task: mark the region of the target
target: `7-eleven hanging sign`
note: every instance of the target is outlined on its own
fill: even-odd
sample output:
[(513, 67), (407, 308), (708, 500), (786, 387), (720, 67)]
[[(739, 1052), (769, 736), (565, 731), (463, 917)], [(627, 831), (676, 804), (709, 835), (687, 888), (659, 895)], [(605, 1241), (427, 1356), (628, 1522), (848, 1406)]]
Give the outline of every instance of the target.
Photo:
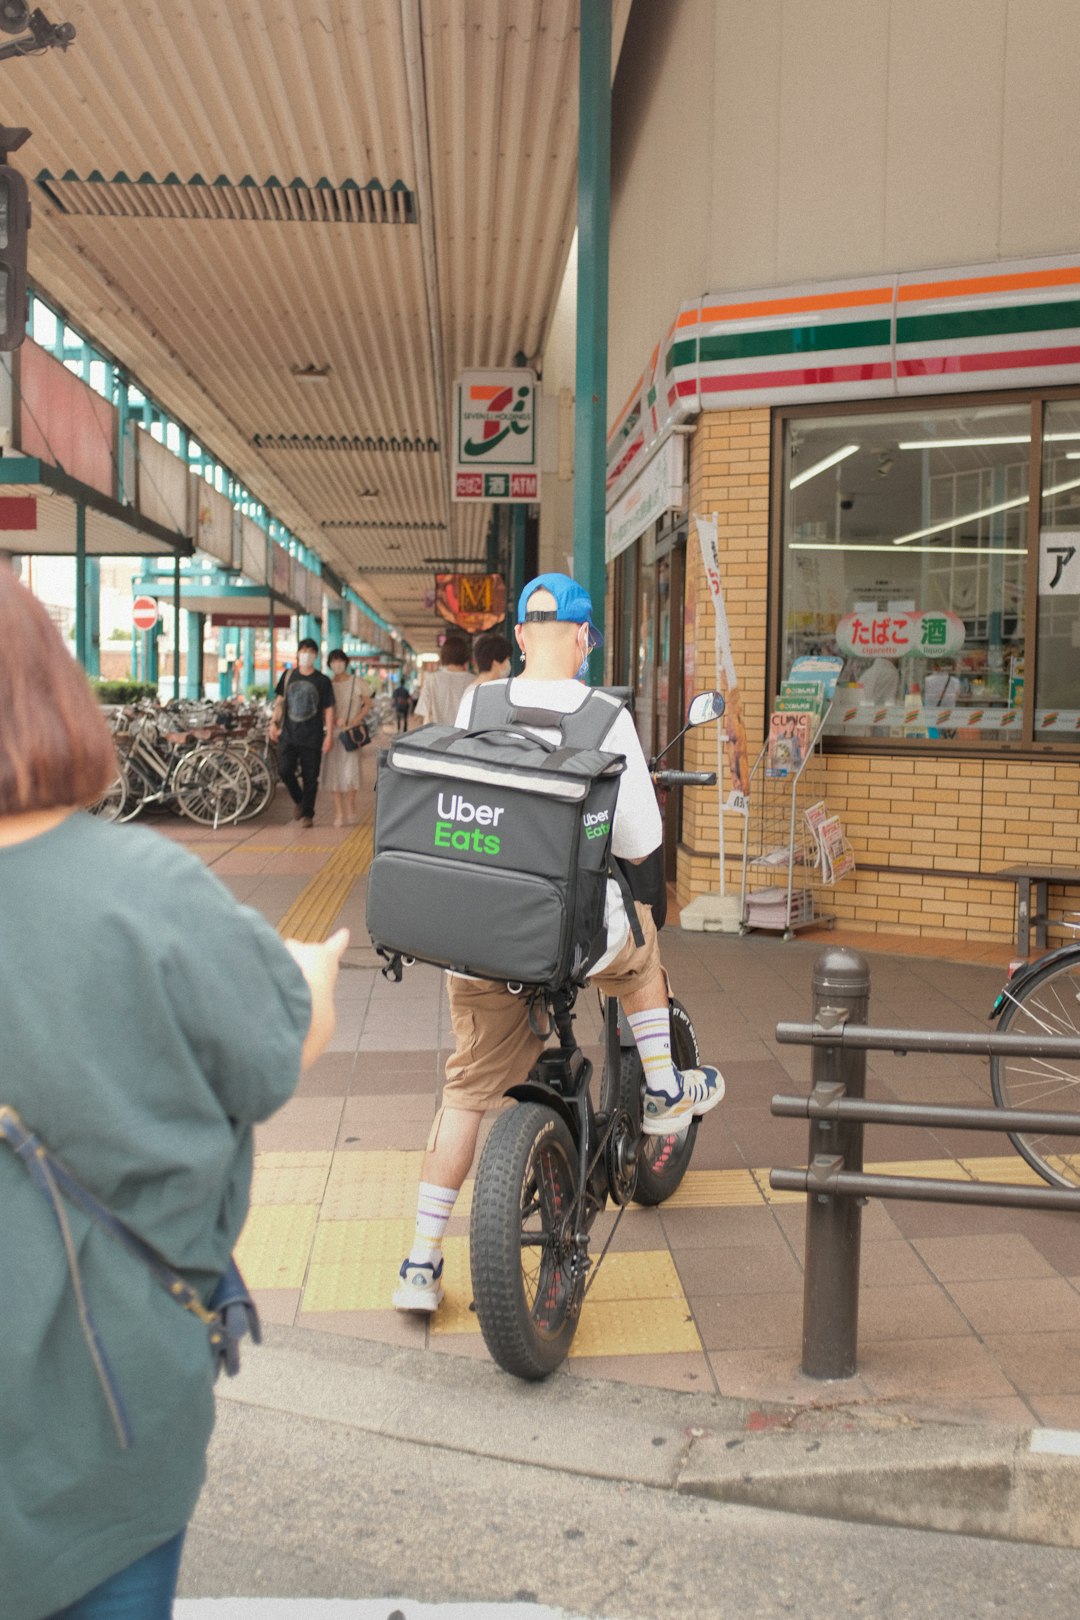
[(453, 500), (465, 502), (537, 502), (540, 495), (538, 413), (538, 384), (534, 373), (527, 369), (466, 371), (456, 382), (454, 393), (454, 425)]

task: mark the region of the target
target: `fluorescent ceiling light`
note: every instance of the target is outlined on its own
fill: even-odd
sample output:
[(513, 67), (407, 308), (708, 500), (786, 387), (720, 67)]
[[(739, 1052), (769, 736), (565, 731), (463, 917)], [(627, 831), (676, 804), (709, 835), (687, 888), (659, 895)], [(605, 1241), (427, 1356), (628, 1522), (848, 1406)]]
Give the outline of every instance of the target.
[[(831, 542), (792, 542), (789, 549), (794, 550), (845, 552), (876, 552), (891, 553), (894, 543), (847, 543), (839, 544)], [(911, 545), (904, 554), (931, 554), (939, 557), (966, 554), (988, 555), (988, 548), (984, 545), (953, 545), (947, 548), (929, 545)], [(993, 547), (993, 555), (1026, 555), (1026, 547)]]
[(899, 450), (917, 450), (933, 448), (965, 448), (1000, 445), (1025, 444), (1030, 442), (1030, 435), (1024, 435), (969, 438), (931, 439), (915, 441), (901, 441), (898, 445)]
[[(966, 523), (1027, 505), (1028, 499), (1027, 495), (970, 512), (949, 520), (894, 538), (892, 545), (900, 545), (961, 526)], [(1080, 477), (1057, 485), (1044, 488), (1041, 493), (1043, 498), (1067, 491), (1080, 486)]]
[[(1030, 443), (1030, 434), (1017, 435), (957, 438), (939, 438), (899, 442), (898, 446), (899, 450), (918, 450), (936, 448), (966, 448)], [(1051, 433), (1043, 435), (1044, 442), (1080, 439), (1080, 431), (1070, 433)]]
[(789, 490), (794, 490), (818, 474), (837, 464), (860, 449), (861, 445), (853, 443), (845, 446), (791, 478), (788, 486)]

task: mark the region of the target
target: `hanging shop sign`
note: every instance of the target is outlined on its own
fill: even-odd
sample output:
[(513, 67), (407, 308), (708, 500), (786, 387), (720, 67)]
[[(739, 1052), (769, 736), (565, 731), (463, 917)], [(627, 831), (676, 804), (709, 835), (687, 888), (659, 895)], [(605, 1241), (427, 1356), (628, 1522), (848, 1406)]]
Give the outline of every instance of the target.
[[(716, 514), (709, 518), (693, 513), (693, 520), (697, 528), (702, 558), (715, 619), (715, 655), (720, 687), (725, 699), (724, 756), (726, 771), (720, 775), (720, 789), (723, 796), (725, 774), (730, 785), (726, 797), (721, 796), (721, 809), (749, 813), (750, 763), (746, 730), (724, 598), (719, 551), (719, 520)], [(721, 815), (721, 863), (723, 867), (723, 819)]]
[(264, 629), (271, 625), (276, 629), (288, 629), (292, 623), (292, 618), (287, 614), (275, 614), (272, 619), (266, 614), (225, 611), (211, 614), (210, 619), (211, 628), (241, 628)]
[(502, 574), (481, 574), (440, 573), (435, 576), (435, 611), (446, 620), (472, 634), (490, 630), (503, 622), (506, 616), (506, 586)]
[(897, 658), (912, 655), (927, 657), (948, 657), (962, 650), (965, 638), (964, 622), (955, 614), (947, 611), (903, 611), (899, 612), (855, 612), (842, 616), (836, 624), (835, 637), (839, 650), (847, 656)]
[(534, 372), (528, 369), (465, 371), (454, 384), (454, 408), (452, 489), (454, 501), (492, 503), (536, 502), (540, 499), (538, 407), (538, 383)]
[(667, 439), (633, 483), (612, 507), (606, 518), (606, 559), (609, 563), (628, 547), (669, 510), (686, 508), (684, 438), (678, 434)]

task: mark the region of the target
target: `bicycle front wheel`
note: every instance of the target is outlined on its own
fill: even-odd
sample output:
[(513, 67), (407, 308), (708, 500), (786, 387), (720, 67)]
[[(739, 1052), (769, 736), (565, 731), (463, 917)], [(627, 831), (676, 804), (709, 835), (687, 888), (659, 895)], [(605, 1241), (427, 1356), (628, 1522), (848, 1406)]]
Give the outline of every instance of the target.
[(264, 811), (272, 798), (276, 787), (276, 780), (262, 756), (253, 750), (246, 749), (241, 752), (242, 761), (250, 779), (250, 795), (247, 803), (238, 816), (238, 820), (246, 821), (254, 818)]
[[(1035, 974), (1015, 992), (1007, 991), (1007, 1004), (998, 1027), (1000, 1032), (1031, 1036), (1050, 1035), (1080, 1038), (1080, 951), (1075, 961), (1053, 962)], [(1080, 1060), (992, 1056), (990, 1070), (994, 1100), (998, 1107), (1080, 1114)], [(1050, 1134), (1010, 1133), (1010, 1140), (1027, 1163), (1051, 1185), (1069, 1189), (1080, 1186), (1080, 1137)]]
[(483, 1337), (493, 1360), (506, 1371), (524, 1380), (538, 1380), (552, 1373), (566, 1358), (575, 1332), (583, 1282), (573, 1237), (577, 1166), (577, 1152), (565, 1121), (539, 1102), (515, 1105), (497, 1118), (486, 1143), (476, 1175), (470, 1226), (470, 1253), (475, 1306)]

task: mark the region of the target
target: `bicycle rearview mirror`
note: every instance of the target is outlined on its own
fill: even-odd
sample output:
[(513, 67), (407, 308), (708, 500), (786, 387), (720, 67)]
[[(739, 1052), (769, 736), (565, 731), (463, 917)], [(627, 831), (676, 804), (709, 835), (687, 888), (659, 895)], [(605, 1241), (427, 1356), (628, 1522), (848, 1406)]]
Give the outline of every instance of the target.
[(725, 701), (721, 692), (717, 691), (702, 692), (694, 697), (690, 704), (687, 719), (687, 727), (696, 727), (721, 717), (725, 710)]

